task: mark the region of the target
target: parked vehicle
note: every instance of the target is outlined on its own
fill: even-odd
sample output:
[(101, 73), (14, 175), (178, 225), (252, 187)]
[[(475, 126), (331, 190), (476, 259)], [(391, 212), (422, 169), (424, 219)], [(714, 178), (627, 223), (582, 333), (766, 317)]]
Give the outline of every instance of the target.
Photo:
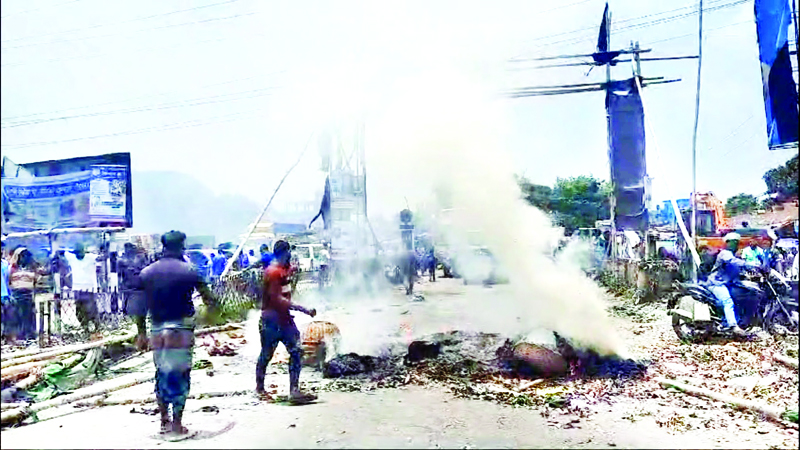
[[(772, 333), (783, 330), (796, 333), (798, 329), (798, 307), (797, 288), (773, 269), (762, 268), (749, 274), (730, 288), (740, 328), (747, 330), (757, 327)], [(675, 282), (681, 295), (673, 298), (668, 304), (668, 312), (672, 317), (672, 325), (677, 336), (683, 341), (702, 341), (715, 335), (725, 335), (724, 314), (721, 308), (717, 306), (717, 301), (705, 282), (693, 283), (685, 283)]]
[(298, 244), (292, 251), (293, 259), (296, 259), (299, 270), (306, 272), (317, 270), (320, 262), (323, 258), (322, 254), (324, 250), (324, 246), (321, 244)]

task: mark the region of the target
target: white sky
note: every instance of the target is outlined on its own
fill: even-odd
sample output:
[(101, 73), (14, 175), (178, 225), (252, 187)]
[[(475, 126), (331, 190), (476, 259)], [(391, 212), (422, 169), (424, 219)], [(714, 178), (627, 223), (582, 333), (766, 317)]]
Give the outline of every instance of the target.
[[(134, 170), (175, 170), (194, 174), (218, 193), (244, 194), (262, 205), (312, 134), (327, 126), (348, 125), (361, 116), (367, 121), (367, 157), (369, 161), (369, 119), (398, 82), (435, 68), (446, 69), (498, 91), (516, 87), (601, 81), (606, 73), (597, 68), (587, 77), (583, 67), (536, 70), (512, 70), (533, 65), (506, 63), (507, 58), (593, 52), (604, 0), (511, 1), (409, 1), (261, 2), (238, 0), (108, 2), (99, 0), (2, 0), (2, 11), (2, 153), (18, 163), (115, 152), (131, 152)], [(761, 194), (765, 189), (762, 173), (792, 157), (792, 151), (769, 151), (766, 144), (765, 120), (752, 1), (706, 14), (698, 157), (698, 190), (712, 190), (723, 198), (742, 192)], [(556, 178), (589, 174), (608, 179), (606, 127), (603, 92), (505, 100), (508, 149), (520, 173), (537, 183), (552, 184)], [(642, 62), (643, 75), (682, 78), (682, 82), (645, 88), (646, 111), (658, 136), (648, 135), (648, 170), (654, 178), (654, 201), (691, 192), (690, 162), (697, 61)], [(663, 22), (656, 21), (692, 11), (694, 1), (611, 0), (613, 49), (637, 39), (652, 57), (697, 54), (697, 15)], [(280, 200), (311, 200), (321, 191), (317, 152), (311, 150), (281, 191)], [(629, 65), (613, 69), (616, 79), (630, 76)], [(19, 120), (54, 119), (48, 122), (14, 126)], [(706, 0), (707, 8), (727, 4), (734, 0)], [(654, 140), (658, 142), (663, 166), (656, 165)], [(415, 115), (413, 107), (401, 113)], [(25, 143), (50, 144), (21, 147)]]

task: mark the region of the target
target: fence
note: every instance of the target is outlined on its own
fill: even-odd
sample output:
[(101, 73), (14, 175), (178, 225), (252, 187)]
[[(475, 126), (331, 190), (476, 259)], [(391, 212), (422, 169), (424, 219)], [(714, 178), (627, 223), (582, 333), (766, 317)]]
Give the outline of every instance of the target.
[(132, 323), (124, 316), (121, 296), (116, 291), (108, 292), (91, 293), (78, 291), (66, 291), (61, 297), (51, 293), (36, 293), (34, 297), (38, 343), (40, 347), (52, 345), (60, 341), (76, 342), (85, 340), (94, 334), (128, 327)]

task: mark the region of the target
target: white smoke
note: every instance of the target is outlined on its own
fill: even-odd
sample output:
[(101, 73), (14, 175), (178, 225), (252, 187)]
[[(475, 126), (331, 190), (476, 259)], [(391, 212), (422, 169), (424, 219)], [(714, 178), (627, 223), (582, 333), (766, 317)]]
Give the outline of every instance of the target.
[[(396, 86), (393, 97), (380, 114), (367, 123), (367, 144), (369, 165), (372, 177), (381, 180), (376, 189), (388, 205), (402, 205), (400, 198), (405, 197), (428, 217), (445, 208), (450, 209), (446, 222), (433, 216), (428, 219), (437, 223), (437, 231), (450, 244), (462, 247), (476, 235), (490, 250), (507, 273), (513, 289), (513, 295), (491, 305), (474, 305), (489, 314), (506, 317), (509, 331), (517, 327), (532, 329), (544, 327), (558, 332), (604, 353), (619, 353), (621, 345), (605, 313), (602, 290), (572, 265), (555, 263), (551, 258), (552, 244), (560, 234), (545, 214), (524, 202), (514, 176), (515, 170), (503, 143), (505, 121), (500, 100), (484, 93), (480, 86), (466, 81), (457, 73), (441, 72), (424, 76)], [(544, 157), (552, 149), (538, 149)]]

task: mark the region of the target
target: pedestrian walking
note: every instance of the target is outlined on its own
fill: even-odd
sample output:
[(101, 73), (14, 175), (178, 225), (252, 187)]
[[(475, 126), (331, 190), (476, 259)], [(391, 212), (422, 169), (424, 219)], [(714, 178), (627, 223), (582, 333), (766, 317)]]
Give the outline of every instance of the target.
[(265, 389), (264, 383), (267, 367), (273, 356), (278, 343), (283, 343), (290, 355), (289, 368), (289, 400), (296, 403), (302, 403), (312, 401), (316, 399), (315, 395), (302, 392), (299, 387), (299, 380), (303, 351), (300, 341), (300, 333), (289, 311), (299, 311), (312, 317), (316, 315), (316, 309), (309, 309), (291, 302), (291, 296), (290, 265), (291, 255), (290, 245), (286, 241), (280, 240), (274, 244), (274, 261), (265, 269), (264, 276), (265, 289), (262, 298), (262, 312), (259, 324), (261, 344), (261, 350), (256, 367), (256, 395), (265, 400), (271, 400)]
[(164, 248), (161, 259), (142, 270), (140, 277), (146, 300), (147, 310), (151, 319), (151, 345), (153, 349), (156, 369), (155, 384), (155, 392), (161, 420), (161, 431), (185, 435), (188, 431), (182, 424), (183, 413), (190, 388), (190, 374), (192, 367), (192, 357), (194, 342), (195, 313), (192, 297), (193, 292), (197, 289), (212, 314), (216, 309), (216, 300), (198, 272), (183, 259), (184, 255), (186, 235), (179, 231), (170, 231), (162, 236), (161, 240)]

